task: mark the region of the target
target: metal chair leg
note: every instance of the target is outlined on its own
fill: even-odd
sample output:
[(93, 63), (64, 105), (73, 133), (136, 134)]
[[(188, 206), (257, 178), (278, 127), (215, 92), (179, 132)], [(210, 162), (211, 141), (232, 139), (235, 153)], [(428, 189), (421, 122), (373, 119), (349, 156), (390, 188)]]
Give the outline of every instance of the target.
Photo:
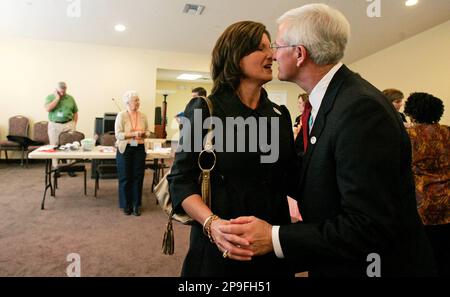
[(53, 186), (52, 183), (52, 164), (50, 160), (49, 172), (48, 177), (50, 185), (50, 190), (51, 190), (50, 192), (52, 197), (55, 197), (56, 195), (56, 186), (54, 180), (53, 182)]
[(54, 195), (52, 196), (56, 196), (56, 189), (58, 189), (58, 177), (56, 175), (58, 171), (56, 170), (55, 170), (53, 175), (54, 177), (54, 193), (53, 191)]
[(151, 190), (152, 194), (154, 192), (154, 188), (156, 184), (156, 170), (154, 170), (153, 173), (153, 177), (152, 181)]
[(97, 197), (97, 192), (99, 188), (99, 173), (100, 172), (96, 171), (95, 183), (94, 192), (94, 197)]
[(24, 149), (22, 146), (21, 153), (21, 167), (25, 166), (24, 165)]
[(46, 161), (45, 176), (45, 188), (43, 198), (41, 204), (41, 210), (45, 210), (44, 209), (46, 194), (49, 187), (51, 195), (55, 195), (53, 193), (54, 190), (52, 186), (51, 179), (51, 160), (47, 159)]

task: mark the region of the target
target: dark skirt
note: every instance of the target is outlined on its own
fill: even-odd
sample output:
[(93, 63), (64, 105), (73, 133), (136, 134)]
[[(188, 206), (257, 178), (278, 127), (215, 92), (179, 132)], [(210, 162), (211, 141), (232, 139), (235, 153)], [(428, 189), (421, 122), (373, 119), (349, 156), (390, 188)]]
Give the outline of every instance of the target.
[(190, 244), (189, 250), (184, 262), (181, 275), (183, 277), (272, 277), (294, 277), (295, 273), (289, 267), (284, 259), (278, 259), (273, 252), (263, 256), (255, 257), (250, 261), (238, 261), (222, 257), (222, 253), (215, 244), (211, 243), (208, 238), (204, 235), (200, 224), (196, 224), (191, 227)]
[(432, 247), (434, 255), (438, 270), (438, 275), (441, 277), (450, 277), (450, 224), (443, 224), (439, 225), (425, 225), (425, 231)]

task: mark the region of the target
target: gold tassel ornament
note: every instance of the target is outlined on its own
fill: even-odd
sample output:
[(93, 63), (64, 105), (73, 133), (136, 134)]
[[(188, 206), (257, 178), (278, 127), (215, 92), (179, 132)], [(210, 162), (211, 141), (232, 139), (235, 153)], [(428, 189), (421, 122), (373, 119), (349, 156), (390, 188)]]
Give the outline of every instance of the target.
[(205, 170), (201, 173), (202, 177), (201, 186), (202, 199), (208, 207), (211, 207), (211, 189), (210, 176), (210, 172), (209, 170)]
[(174, 236), (172, 220), (172, 213), (169, 217), (169, 220), (167, 224), (166, 229), (163, 240), (162, 249), (162, 253), (166, 255), (173, 255), (174, 251)]

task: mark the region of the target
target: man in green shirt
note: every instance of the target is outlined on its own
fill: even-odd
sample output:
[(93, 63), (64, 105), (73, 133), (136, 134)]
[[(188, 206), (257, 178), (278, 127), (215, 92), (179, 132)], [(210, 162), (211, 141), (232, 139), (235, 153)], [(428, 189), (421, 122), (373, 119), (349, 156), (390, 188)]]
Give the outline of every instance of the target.
[[(51, 145), (59, 145), (58, 141), (60, 133), (70, 130), (75, 130), (78, 119), (78, 107), (73, 97), (66, 93), (67, 87), (66, 82), (59, 82), (55, 91), (55, 93), (49, 95), (46, 99), (45, 107), (48, 113), (49, 122), (48, 129), (49, 141)], [(53, 167), (57, 167), (58, 160), (53, 158), (52, 163)], [(75, 176), (75, 173), (69, 173), (70, 176)]]

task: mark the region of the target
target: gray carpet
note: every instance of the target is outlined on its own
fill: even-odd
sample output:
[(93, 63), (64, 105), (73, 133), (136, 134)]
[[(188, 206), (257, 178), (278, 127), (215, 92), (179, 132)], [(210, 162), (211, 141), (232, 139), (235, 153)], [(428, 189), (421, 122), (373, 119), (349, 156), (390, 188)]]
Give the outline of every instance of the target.
[(98, 197), (94, 198), (94, 181), (89, 178), (90, 172), (88, 172), (88, 196), (83, 196), (83, 181), (82, 174), (72, 178), (64, 174), (59, 180), (59, 189), (55, 198), (47, 196), (46, 209), (42, 211), (40, 207), (43, 192), (44, 164), (33, 164), (27, 169), (22, 168), (17, 164), (8, 164), (0, 163), (0, 276), (66, 276), (66, 268), (70, 263), (65, 259), (69, 253), (78, 253), (81, 258), (81, 276), (179, 276), (188, 245), (189, 227), (175, 223), (175, 254), (171, 256), (161, 254), (161, 245), (166, 223), (166, 217), (155, 203), (155, 198), (150, 189), (152, 173), (147, 171), (144, 183), (143, 208), (142, 217), (124, 216), (118, 207), (117, 188), (117, 180), (101, 180)]

